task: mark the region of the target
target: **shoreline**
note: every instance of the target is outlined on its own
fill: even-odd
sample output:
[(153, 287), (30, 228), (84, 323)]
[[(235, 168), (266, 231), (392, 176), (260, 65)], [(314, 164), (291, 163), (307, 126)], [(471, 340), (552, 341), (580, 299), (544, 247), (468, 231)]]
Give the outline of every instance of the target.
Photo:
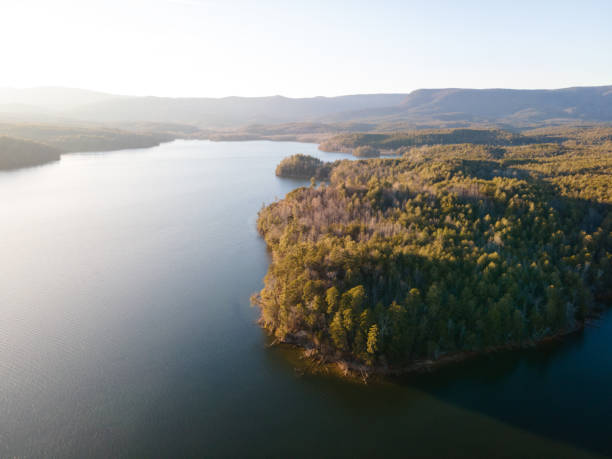
[(85, 149), (81, 150), (69, 151), (57, 150), (53, 158), (37, 158), (29, 161), (7, 165), (0, 165), (0, 172), (10, 172), (25, 169), (34, 168), (47, 165), (61, 161), (62, 156), (76, 154), (99, 153), (108, 153), (117, 151), (147, 149), (157, 147), (165, 143), (171, 142), (175, 140), (182, 140), (184, 139), (176, 139), (164, 140), (140, 146), (133, 146), (129, 145), (121, 148), (110, 147), (107, 149), (101, 149), (89, 150)]
[[(603, 309), (596, 314), (581, 322), (577, 322), (575, 327), (550, 336), (546, 336), (536, 341), (529, 341), (522, 344), (511, 344), (492, 347), (478, 351), (458, 351), (442, 355), (436, 359), (416, 360), (401, 366), (379, 365), (370, 366), (363, 363), (323, 353), (312, 341), (298, 338), (294, 336), (281, 341), (275, 338), (267, 347), (285, 346), (299, 353), (299, 360), (306, 363), (300, 367), (294, 367), (295, 374), (302, 376), (307, 374), (314, 375), (331, 374), (341, 378), (367, 384), (370, 380), (374, 380), (435, 372), (451, 365), (461, 363), (481, 357), (506, 352), (517, 352), (532, 349), (562, 341), (570, 337), (584, 332), (585, 328), (600, 318)], [(270, 332), (267, 328), (262, 327), (270, 337)]]

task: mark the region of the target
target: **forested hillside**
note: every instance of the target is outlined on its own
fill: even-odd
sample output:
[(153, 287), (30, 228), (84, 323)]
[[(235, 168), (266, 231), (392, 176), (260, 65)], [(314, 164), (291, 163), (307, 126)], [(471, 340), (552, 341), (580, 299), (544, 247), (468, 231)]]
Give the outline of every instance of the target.
[(101, 127), (86, 127), (71, 125), (61, 125), (34, 123), (0, 123), (0, 135), (4, 135), (36, 141), (53, 147), (64, 152), (91, 151), (106, 151), (131, 148), (148, 147), (156, 145), (163, 141), (172, 140), (172, 136), (165, 133), (155, 133), (143, 131), (139, 132)]
[(612, 143), (604, 135), (589, 143), (587, 135), (581, 141), (497, 147), (486, 145), (440, 145), (408, 149), (402, 158), (336, 162), (328, 183), (296, 190), (261, 210), (257, 226), (273, 255), (263, 290), (252, 299), (261, 309), (261, 324), (280, 340), (313, 348), (325, 359), (389, 371), (405, 368), (415, 361), (536, 343), (545, 338), (579, 329), (596, 304), (611, 302), (612, 286)]
[[(5, 140), (0, 144), (0, 154), (2, 158), (0, 169), (24, 167), (45, 163), (59, 158), (60, 153), (117, 150), (123, 149), (152, 147), (186, 134), (167, 131), (151, 132), (141, 127), (136, 131), (103, 127), (90, 127), (36, 123), (0, 123), (0, 136), (4, 136)], [(8, 138), (12, 139), (9, 143)]]
[(59, 150), (49, 146), (36, 142), (12, 138), (4, 136), (0, 136), (0, 170), (31, 166), (37, 165), (59, 160), (60, 156)]

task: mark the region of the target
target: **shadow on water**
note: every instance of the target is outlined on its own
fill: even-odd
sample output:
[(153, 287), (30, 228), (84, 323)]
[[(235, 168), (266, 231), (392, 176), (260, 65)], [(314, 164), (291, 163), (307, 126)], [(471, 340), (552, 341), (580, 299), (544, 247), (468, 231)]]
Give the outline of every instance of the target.
[(612, 313), (608, 310), (594, 327), (588, 327), (583, 331), (552, 342), (540, 345), (536, 348), (518, 351), (508, 351), (477, 357), (465, 362), (453, 364), (428, 374), (412, 375), (394, 379), (394, 383), (408, 390), (416, 389), (439, 400), (473, 412), (477, 412), (536, 435), (572, 445), (578, 448), (608, 456), (612, 456), (612, 442), (609, 435), (612, 424), (612, 410), (610, 406), (609, 389), (612, 384), (610, 348), (612, 332)]
[[(293, 370), (303, 364), (296, 349), (281, 346), (267, 349), (266, 356), (267, 366), (275, 369), (277, 381), (281, 372), (298, 387), (302, 398), (301, 403), (291, 404), (289, 395), (276, 432), (278, 440), (272, 455), (291, 452), (300, 457), (324, 452), (330, 457), (405, 457), (408, 451), (412, 457), (588, 457), (594, 454), (605, 452), (605, 448), (594, 448), (545, 431), (541, 431), (501, 413), (505, 408), (496, 392), (504, 389), (503, 380), (514, 374), (524, 358), (530, 359), (529, 366), (536, 368), (551, 361), (556, 350), (545, 351), (544, 355), (504, 355), (497, 366), (486, 360), (477, 359), (462, 367), (447, 368), (441, 372), (392, 380), (381, 380), (365, 385), (355, 381), (343, 379), (334, 374), (300, 375)], [(307, 434), (316, 446), (302, 439), (299, 453), (291, 449), (291, 441), (301, 441), (288, 433), (289, 428)], [(523, 407), (523, 415), (529, 416), (529, 408)]]

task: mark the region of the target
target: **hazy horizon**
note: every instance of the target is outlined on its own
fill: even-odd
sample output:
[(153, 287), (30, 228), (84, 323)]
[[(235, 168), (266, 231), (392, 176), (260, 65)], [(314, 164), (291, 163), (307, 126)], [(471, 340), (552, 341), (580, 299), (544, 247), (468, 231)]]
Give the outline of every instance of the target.
[(40, 0), (26, 0), (3, 6), (4, 25), (0, 32), (0, 39), (13, 45), (5, 50), (0, 87), (19, 88), (44, 87), (80, 88), (114, 94), (167, 97), (259, 97), (277, 95), (288, 97), (330, 97), (355, 94), (404, 93), (423, 88), (498, 88), (525, 89), (607, 85), (612, 74), (612, 62), (604, 57), (612, 40), (612, 30), (608, 25), (612, 4), (603, 1), (571, 2), (515, 2), (511, 5), (498, 5), (477, 1), (461, 2), (440, 1), (423, 4), (389, 1), (374, 6), (363, 2), (313, 2), (289, 5), (276, 1), (258, 2), (240, 1), (229, 4), (215, 0), (89, 1), (61, 0), (51, 3)]
[(551, 91), (576, 88), (601, 87), (612, 86), (612, 82), (595, 85), (581, 85), (561, 87), (540, 87), (526, 88), (504, 87), (459, 87), (455, 86), (441, 87), (429, 87), (415, 88), (407, 91), (387, 92), (369, 92), (343, 93), (331, 95), (317, 94), (310, 96), (291, 96), (283, 94), (266, 94), (251, 96), (244, 96), (232, 94), (217, 96), (194, 96), (190, 95), (172, 96), (168, 96), (153, 94), (137, 94), (113, 93), (93, 88), (61, 86), (51, 86), (47, 85), (37, 86), (26, 86), (22, 87), (12, 86), (0, 86), (0, 90), (14, 90), (18, 91), (39, 90), (75, 90), (114, 96), (125, 97), (146, 97), (186, 99), (199, 98), (221, 99), (228, 98), (264, 98), (279, 97), (291, 99), (328, 98), (369, 95), (408, 94), (415, 91), (422, 90), (442, 90), (447, 89), (472, 90), (502, 90)]

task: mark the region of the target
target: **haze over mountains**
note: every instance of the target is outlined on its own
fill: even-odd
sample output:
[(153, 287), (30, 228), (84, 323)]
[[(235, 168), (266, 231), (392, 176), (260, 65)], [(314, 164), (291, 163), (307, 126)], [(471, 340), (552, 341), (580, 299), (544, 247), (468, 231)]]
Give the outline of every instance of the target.
[(573, 120), (602, 122), (612, 120), (612, 86), (580, 87), (551, 90), (474, 89), (424, 89), (413, 91), (396, 107), (380, 110), (371, 110), (363, 114), (364, 117), (384, 117), (401, 120), (416, 120), (421, 119), (500, 123), (518, 126), (528, 123), (558, 120)]
[(305, 122), (344, 123), (350, 122), (397, 123), (418, 126), (457, 126), (475, 124), (492, 124), (519, 127), (542, 124), (553, 124), (579, 122), (612, 122), (612, 86), (580, 87), (551, 90), (472, 89), (420, 89), (407, 94), (376, 94), (305, 98), (268, 97), (182, 98), (122, 96), (77, 89), (61, 88), (0, 89), (0, 119), (41, 121), (50, 120), (115, 124), (145, 122), (187, 124), (210, 129), (235, 128), (255, 123), (260, 124), (299, 123)]

